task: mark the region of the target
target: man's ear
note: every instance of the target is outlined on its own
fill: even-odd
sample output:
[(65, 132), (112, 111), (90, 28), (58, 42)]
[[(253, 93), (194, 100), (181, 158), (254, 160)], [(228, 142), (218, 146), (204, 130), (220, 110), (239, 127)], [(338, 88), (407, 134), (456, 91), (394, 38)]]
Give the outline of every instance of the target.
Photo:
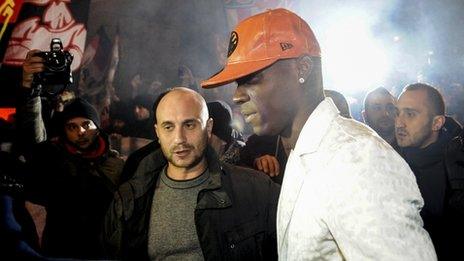
[(367, 117), (365, 109), (364, 108), (361, 112), (364, 123), (368, 124), (367, 123), (367, 120), (366, 122)]
[(312, 61), (310, 57), (306, 55), (302, 56), (301, 56), (297, 59), (298, 75), (299, 78), (303, 78), (307, 82), (312, 71), (313, 66)]
[(444, 125), (446, 120), (445, 116), (441, 115), (436, 115), (438, 116), (434, 116), (432, 124), (432, 131), (433, 131), (437, 132), (441, 130)]
[(157, 124), (156, 123), (153, 125), (154, 129), (155, 132), (157, 137), (159, 137), (158, 128)]
[(207, 121), (206, 126), (208, 135), (208, 139), (211, 139), (212, 131), (213, 127), (213, 123), (214, 123), (212, 118), (209, 118)]

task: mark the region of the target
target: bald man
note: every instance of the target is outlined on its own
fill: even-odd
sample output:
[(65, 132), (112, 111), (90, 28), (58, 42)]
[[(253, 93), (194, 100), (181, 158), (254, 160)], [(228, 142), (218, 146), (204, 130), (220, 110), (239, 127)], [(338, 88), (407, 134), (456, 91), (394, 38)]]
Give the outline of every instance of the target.
[(165, 259), (184, 260), (277, 260), (275, 220), (279, 187), (265, 175), (251, 170), (220, 163), (213, 149), (207, 146), (214, 122), (209, 116), (205, 100), (195, 91), (178, 86), (161, 95), (155, 103), (155, 128), (161, 148), (146, 155), (139, 163), (130, 180), (121, 186), (107, 215), (104, 236), (107, 246), (109, 257), (130, 260)]

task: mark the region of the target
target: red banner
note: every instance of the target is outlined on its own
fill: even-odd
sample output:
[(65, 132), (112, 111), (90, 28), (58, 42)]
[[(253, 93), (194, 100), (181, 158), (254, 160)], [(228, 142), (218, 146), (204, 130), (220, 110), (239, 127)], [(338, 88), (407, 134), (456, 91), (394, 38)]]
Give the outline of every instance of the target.
[(4, 0), (0, 7), (0, 23), (12, 23), (16, 22), (16, 20), (23, 4), (23, 0)]
[(4, 119), (2, 120), (9, 122), (13, 122), (13, 115), (15, 114), (16, 110), (15, 108), (0, 108), (0, 119)]
[[(11, 105), (14, 101), (14, 92), (21, 81), (21, 66), (29, 50), (37, 49), (43, 51), (49, 51), (51, 38), (60, 38), (65, 50), (70, 52), (74, 57), (71, 67), (74, 74), (77, 75), (82, 59), (84, 51), (87, 32), (86, 24), (87, 22), (90, 0), (5, 0), (0, 0), (3, 1), (1, 14), (11, 14), (11, 17), (7, 23), (6, 19), (1, 25), (3, 29), (6, 28), (0, 42), (0, 57), (2, 65), (0, 68), (0, 105)], [(12, 19), (15, 14), (17, 18), (14, 24)]]
[(8, 24), (16, 22), (16, 20), (18, 16), (22, 6), (23, 2), (23, 0), (4, 0), (2, 4), (0, 6), (0, 23), (2, 23), (3, 24), (0, 30), (0, 40), (1, 40), (6, 29), (8, 25)]

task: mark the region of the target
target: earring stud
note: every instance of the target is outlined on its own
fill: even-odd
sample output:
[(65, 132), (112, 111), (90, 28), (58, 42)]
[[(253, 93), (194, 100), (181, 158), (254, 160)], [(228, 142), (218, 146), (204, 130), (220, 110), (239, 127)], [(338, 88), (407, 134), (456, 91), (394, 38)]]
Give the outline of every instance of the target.
[(301, 77), (300, 77), (298, 81), (299, 81), (300, 84), (303, 84), (305, 81), (305, 79)]

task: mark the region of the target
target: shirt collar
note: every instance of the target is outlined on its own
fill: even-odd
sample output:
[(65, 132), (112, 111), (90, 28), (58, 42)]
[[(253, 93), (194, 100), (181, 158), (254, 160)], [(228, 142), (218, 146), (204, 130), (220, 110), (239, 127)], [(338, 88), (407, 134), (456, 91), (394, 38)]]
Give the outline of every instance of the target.
[(339, 111), (333, 102), (332, 99), (327, 97), (319, 104), (311, 114), (302, 129), (297, 140), (294, 150), (298, 155), (315, 152), (318, 148), (323, 138), (327, 133), (332, 121), (339, 115)]

